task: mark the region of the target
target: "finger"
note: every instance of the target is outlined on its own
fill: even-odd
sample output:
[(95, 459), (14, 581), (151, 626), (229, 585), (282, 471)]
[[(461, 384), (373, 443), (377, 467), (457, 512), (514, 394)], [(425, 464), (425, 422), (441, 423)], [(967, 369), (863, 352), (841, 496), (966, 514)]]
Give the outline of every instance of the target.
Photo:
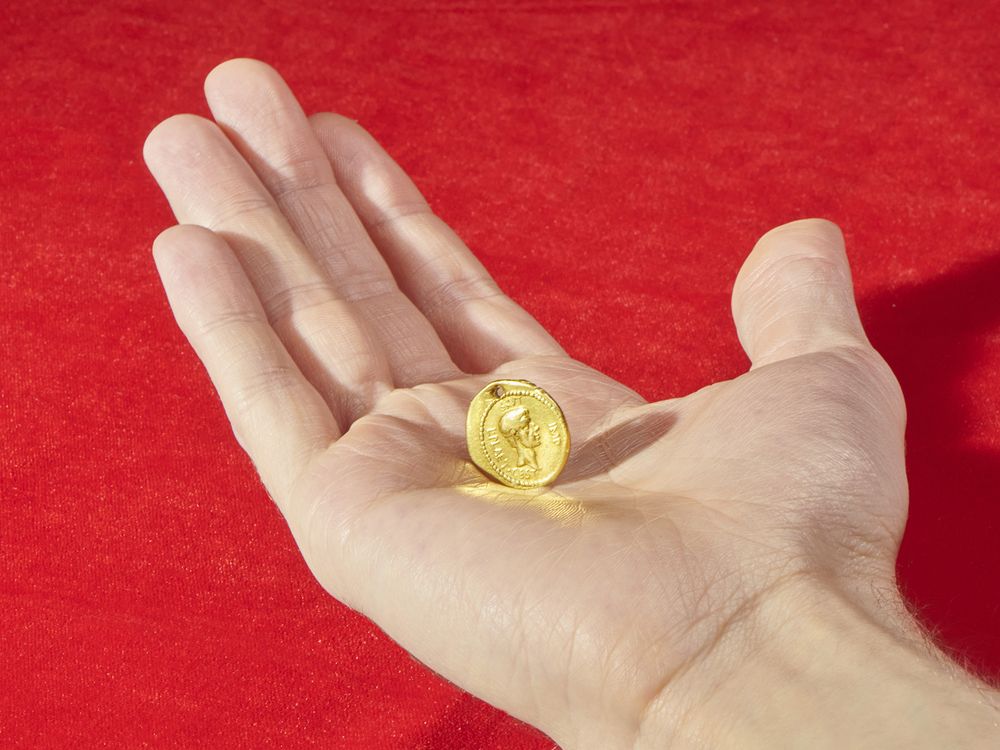
[(339, 436), (340, 430), (323, 398), (307, 381), (270, 326), (254, 290), (231, 249), (221, 237), (202, 227), (179, 225), (165, 230), (154, 240), (153, 253), (166, 294), (178, 324), (204, 364), (226, 410), (237, 438), (254, 462), (268, 490), (281, 506), (290, 487), (310, 461)]
[(754, 367), (812, 352), (825, 350), (840, 346), (870, 346), (862, 327), (855, 302), (851, 274), (840, 229), (834, 223), (821, 219), (803, 219), (780, 226), (767, 232), (756, 244), (737, 276), (732, 294), (732, 311), (740, 341)]
[(338, 182), (392, 270), (401, 288), (433, 325), (456, 363), (468, 372), (486, 372), (512, 359), (541, 355), (566, 355), (562, 348), (533, 317), (502, 292), (491, 276), (455, 233), (431, 211), (422, 195), (406, 174), (361, 126), (347, 118), (327, 112), (310, 116), (311, 123), (331, 163)]
[(231, 245), (257, 292), (270, 323), (310, 381), (319, 389), (345, 427), (369, 410), (372, 404), (393, 386), (389, 367), (370, 330), (359, 320), (351, 304), (340, 298), (296, 235), (263, 185), (215, 123), (193, 115), (176, 115), (159, 124), (149, 135), (143, 150), (146, 162), (170, 203), (179, 222), (200, 225), (220, 233)]
[(400, 290), (389, 269), (345, 196), (337, 186), (331, 165), (293, 94), (274, 68), (253, 59), (233, 59), (214, 68), (205, 81), (205, 94), (214, 117), (259, 177), (300, 238), (326, 272), (339, 296), (354, 303), (359, 315), (368, 322), (388, 360), (395, 384), (403, 387), (453, 378), (461, 374), (430, 323)]

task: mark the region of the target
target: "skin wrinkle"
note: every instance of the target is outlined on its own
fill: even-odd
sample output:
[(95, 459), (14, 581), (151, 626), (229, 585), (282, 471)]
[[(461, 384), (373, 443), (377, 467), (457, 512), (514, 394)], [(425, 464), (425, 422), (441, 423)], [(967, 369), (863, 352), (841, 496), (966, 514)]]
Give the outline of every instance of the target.
[[(270, 256), (272, 246), (279, 243), (256, 241), (249, 235), (227, 230), (215, 232), (226, 241), (233, 250), (259, 296), (288, 283), (290, 279), (302, 279), (293, 283), (308, 283), (314, 280), (313, 265), (304, 255), (297, 257), (291, 254), (276, 258)], [(269, 240), (275, 239), (270, 235)]]
[[(607, 680), (624, 670), (631, 673), (636, 665), (643, 664), (645, 660), (633, 658), (631, 645), (626, 645), (626, 639), (631, 642), (634, 626), (622, 631), (621, 637), (615, 641), (613, 647), (605, 653), (603, 665), (601, 672), (605, 679), (604, 687), (599, 688), (600, 693), (611, 696), (611, 700), (605, 702), (613, 706), (621, 692), (620, 686), (612, 687), (608, 686)], [(598, 567), (601, 571), (609, 572), (617, 566), (627, 566), (628, 558), (635, 552), (625, 546), (621, 546), (599, 559), (595, 559), (588, 568), (581, 573), (581, 577), (588, 580), (594, 577), (589, 572), (591, 567)], [(616, 659), (615, 655), (620, 649), (624, 649), (629, 655)], [(618, 664), (620, 668), (612, 670), (610, 665), (613, 660)], [(618, 563), (614, 563), (615, 558), (621, 558)], [(616, 677), (616, 682), (621, 681)], [(627, 683), (630, 678), (625, 678)]]
[[(810, 301), (803, 301), (796, 306), (783, 305), (769, 315), (760, 315), (754, 322), (752, 340), (762, 342), (770, 339), (779, 341), (788, 348), (793, 343), (792, 338), (799, 338), (807, 344), (820, 338), (842, 338), (845, 343), (856, 339), (856, 332), (852, 330), (844, 331), (843, 321), (834, 321), (830, 319), (820, 321), (810, 320), (807, 312), (814, 303)], [(756, 359), (766, 355), (767, 347), (763, 349), (759, 344), (754, 349)], [(774, 335), (774, 328), (785, 329), (782, 334)], [(779, 344), (773, 343), (768, 348), (773, 348)], [(810, 351), (808, 347), (801, 351)], [(791, 288), (786, 291), (795, 291)]]
[[(755, 350), (753, 343), (761, 339), (769, 325), (759, 317), (762, 312), (771, 310), (773, 315), (788, 315), (791, 309), (785, 301), (790, 292), (803, 289), (819, 289), (828, 295), (841, 287), (835, 281), (850, 284), (850, 274), (839, 269), (840, 264), (825, 255), (812, 252), (800, 252), (774, 256), (770, 261), (756, 266), (746, 275), (741, 273), (734, 286), (733, 309), (735, 320), (742, 321), (739, 327), (741, 340), (749, 344)], [(756, 315), (747, 315), (744, 311), (744, 300), (752, 300)], [(801, 276), (800, 267), (806, 268), (806, 279), (796, 281), (797, 276)], [(848, 301), (844, 299), (835, 309), (842, 310)], [(783, 302), (776, 306), (774, 299), (779, 299)], [(801, 314), (796, 318), (801, 322)]]
[[(355, 269), (349, 267), (340, 272), (331, 266), (335, 257), (348, 260), (350, 247), (344, 247), (341, 242), (340, 253), (331, 253), (329, 248), (319, 249), (318, 254), (330, 272), (340, 292), (350, 299), (357, 301), (361, 299), (371, 298), (369, 308), (381, 308), (379, 297), (383, 294), (394, 296), (398, 294), (401, 300), (404, 299), (387, 267), (379, 260), (382, 271), (361, 271), (370, 278), (360, 277)], [(457, 369), (449, 363), (441, 363), (436, 360), (447, 359), (447, 355), (439, 348), (438, 352), (429, 348), (420, 350), (420, 354), (429, 353), (435, 361), (427, 368), (423, 368), (421, 375), (438, 379), (457, 374)], [(283, 210), (294, 212), (297, 207), (300, 213), (304, 213), (304, 209), (310, 202), (309, 197), (320, 197), (298, 192), (298, 199), (293, 201), (290, 193), (281, 203)], [(394, 351), (394, 361), (405, 360), (405, 351), (390, 345), (394, 343), (405, 345), (405, 341), (390, 340), (378, 342)], [(329, 183), (323, 186), (331, 198), (340, 197), (335, 203), (347, 203), (337, 189), (331, 171)], [(347, 222), (355, 233), (363, 229), (359, 220), (355, 216), (353, 222)], [(426, 322), (427, 332), (422, 335), (430, 339), (434, 334)], [(408, 385), (415, 382), (404, 376), (401, 384)], [(333, 216), (344, 215), (343, 211), (332, 211)], [(360, 243), (360, 248), (370, 244), (371, 240), (366, 243)], [(372, 253), (372, 259), (379, 259), (378, 254)], [(415, 320), (420, 321), (419, 317), (414, 315)], [(308, 159), (301, 163), (308, 163)]]
[[(343, 478), (335, 474), (329, 482), (315, 494), (315, 500), (307, 504), (305, 508), (296, 518), (302, 517), (301, 530), (302, 538), (309, 540), (313, 549), (344, 549), (350, 532), (349, 527), (354, 514), (326, 512), (326, 508), (335, 502), (336, 494), (332, 490), (335, 485), (339, 486)], [(313, 483), (315, 474), (319, 472), (317, 464), (323, 461), (325, 455), (321, 454), (314, 457), (312, 462), (298, 479), (298, 486), (305, 482)], [(325, 520), (322, 543), (318, 545), (312, 543), (313, 531), (316, 527), (317, 516)], [(351, 442), (338, 441), (337, 453), (352, 452), (362, 458), (366, 458)], [(334, 546), (327, 546), (330, 542), (330, 524), (341, 529)], [(307, 493), (296, 491), (293, 496), (300, 496)]]
[(517, 675), (517, 682), (522, 685), (526, 685), (529, 696), (527, 703), (529, 707), (534, 705), (536, 712), (545, 713), (545, 702), (541, 700), (539, 691), (536, 687), (535, 672), (532, 668), (534, 663), (527, 641), (528, 634), (534, 632), (529, 617), (531, 609), (527, 604), (527, 586), (522, 586), (523, 593), (517, 601), (518, 605), (514, 611), (520, 626), (513, 629), (513, 637), (509, 651), (511, 664), (514, 665), (511, 670), (512, 675)]
[[(217, 153), (205, 162), (188, 165), (182, 168), (176, 163), (170, 165), (169, 169), (176, 173), (175, 179), (191, 185), (191, 191), (186, 193), (183, 203), (192, 217), (201, 219), (216, 218), (222, 223), (229, 217), (228, 212), (233, 211), (238, 217), (240, 209), (268, 208), (272, 209), (276, 206), (270, 197), (260, 186), (251, 170), (239, 168), (232, 163), (235, 157), (225, 145), (223, 139), (212, 137), (213, 147)], [(196, 191), (197, 182), (189, 176), (198, 176), (204, 180)]]
[[(417, 213), (424, 217), (435, 225), (433, 231), (444, 233), (440, 240), (445, 247), (454, 247), (453, 253), (465, 253), (473, 264), (477, 263), (453, 233), (446, 237), (445, 226), (433, 213), (423, 211), (422, 207), (426, 204), (416, 189), (406, 183), (406, 179), (388, 158), (376, 160), (380, 164), (384, 164), (385, 168), (400, 176), (399, 191), (417, 196), (418, 206), (422, 208)], [(478, 365), (489, 352), (486, 344), (476, 347), (477, 351), (470, 351), (470, 345), (465, 342), (465, 337), (461, 340), (457, 340), (449, 335), (450, 341), (446, 341), (450, 347), (459, 346), (458, 350), (452, 349), (453, 357), (461, 364), (466, 365), (470, 370), (479, 371), (493, 367), (495, 363), (490, 363), (485, 366)], [(399, 257), (396, 253), (395, 248), (400, 243), (416, 239), (407, 237), (408, 232), (399, 225), (396, 237), (392, 237), (392, 232), (381, 232), (382, 240), (379, 244), (389, 258), (395, 257), (399, 263)], [(516, 308), (508, 300), (504, 300), (508, 303), (499, 310), (501, 324), (506, 316), (513, 315)], [(367, 215), (373, 210), (379, 210), (378, 204), (370, 205), (363, 205), (359, 211), (362, 219), (371, 222), (371, 217)], [(434, 322), (438, 323), (438, 329), (443, 337), (453, 326), (452, 322), (445, 323), (439, 318)], [(405, 284), (401, 284), (407, 293), (419, 303), (421, 298), (419, 289), (412, 289)], [(315, 128), (326, 149), (329, 145), (329, 139), (325, 134), (321, 125)], [(342, 183), (351, 183), (350, 175), (344, 176), (344, 168), (337, 166), (335, 170), (343, 176)], [(437, 241), (429, 235), (420, 239), (427, 248)], [(496, 349), (500, 348), (498, 336), (494, 336), (490, 345)], [(513, 356), (513, 352), (503, 350), (497, 354), (505, 358)], [(540, 340), (552, 345), (549, 337), (545, 337)], [(412, 278), (414, 274), (404, 272), (403, 277)], [(331, 153), (331, 161), (337, 162), (335, 155)], [(369, 199), (376, 200), (378, 196), (368, 195)], [(355, 150), (353, 148), (351, 160), (353, 163)], [(393, 270), (399, 275), (401, 269), (397, 268)], [(396, 178), (387, 178), (389, 184)], [(391, 192), (387, 187), (387, 195)], [(358, 188), (363, 193), (365, 189)], [(496, 360), (495, 356), (489, 358)], [(349, 185), (345, 184), (345, 190)], [(461, 350), (465, 349), (465, 355)]]
[[(347, 296), (356, 298), (365, 297), (386, 291), (396, 291), (395, 283), (391, 278), (391, 276), (386, 269), (386, 277), (385, 281), (380, 280), (363, 281), (364, 286), (375, 285), (374, 289), (368, 289), (363, 293), (358, 293), (348, 289)], [(345, 279), (351, 279), (352, 286), (358, 284), (356, 273), (346, 273), (340, 275)], [(438, 369), (438, 372), (448, 372), (450, 375), (451, 368), (445, 367)], [(334, 277), (338, 275), (334, 270)], [(342, 286), (345, 281), (340, 281)], [(330, 256), (326, 256), (327, 261)]]
[(380, 230), (387, 230), (408, 216), (433, 213), (425, 198), (418, 190), (397, 174), (391, 161), (372, 157), (364, 154), (345, 168), (344, 171), (356, 187), (356, 192), (370, 205), (370, 211), (360, 211), (360, 217), (368, 233), (376, 233)]
[[(324, 155), (311, 155), (304, 153), (306, 149), (302, 146), (299, 153), (284, 153), (267, 156), (257, 153), (253, 169), (260, 177), (275, 202), (283, 208), (291, 204), (293, 198), (306, 203), (307, 196), (329, 192), (334, 185), (334, 178), (329, 162)], [(248, 144), (245, 150), (254, 151)]]
[(358, 264), (354, 257), (359, 251), (367, 251), (370, 242), (367, 238), (327, 239), (326, 235), (335, 231), (329, 225), (325, 225), (313, 235), (306, 235), (305, 243), (314, 248), (319, 263), (343, 297), (352, 301), (378, 296), (398, 289), (398, 285), (388, 269), (376, 265)]
[(482, 278), (474, 277), (442, 280), (436, 282), (431, 286), (421, 291), (421, 308), (425, 315), (431, 315), (441, 308), (458, 306), (465, 302), (478, 301), (485, 301), (495, 297), (505, 296), (496, 284)]
[(294, 346), (299, 365), (315, 371), (307, 374), (309, 381), (319, 392), (344, 433), (362, 415), (366, 413), (370, 405), (392, 389), (391, 385), (361, 374), (369, 371), (360, 358), (354, 358), (355, 366), (349, 369), (343, 367), (345, 362), (349, 363), (353, 360), (346, 358), (341, 361), (337, 373), (322, 371), (318, 369), (322, 357), (307, 349), (306, 345), (289, 340)]
[[(651, 656), (664, 650), (665, 644), (667, 653), (676, 650), (668, 646), (695, 638), (695, 633), (706, 623), (712, 624), (711, 621), (716, 612), (728, 608), (731, 601), (737, 599), (740, 593), (735, 589), (730, 589), (725, 601), (713, 603), (709, 602), (711, 593), (714, 589), (710, 586), (706, 586), (703, 590), (697, 591), (697, 598), (685, 605), (687, 611), (692, 614), (692, 618), (685, 626), (683, 630), (675, 632), (665, 631), (648, 643), (633, 661), (637, 664), (649, 663), (654, 660)], [(720, 585), (718, 580), (715, 585)]]
[(279, 205), (302, 242), (310, 250), (321, 265), (331, 264), (332, 271), (334, 261), (349, 261), (354, 263), (359, 273), (375, 272), (385, 278), (389, 276), (386, 264), (373, 251), (371, 238), (353, 215), (347, 213), (349, 208), (340, 204), (343, 199), (336, 185), (331, 184), (316, 188), (313, 192), (323, 192), (323, 200), (311, 193), (299, 193), (283, 196)]
[[(369, 326), (356, 326), (351, 303), (333, 297), (290, 311), (287, 315), (272, 322), (272, 326), (285, 343), (298, 351), (321, 352), (326, 358), (330, 351), (338, 351), (338, 360), (335, 366), (330, 366), (328, 374), (342, 377), (348, 372), (354, 372), (356, 376), (348, 380), (357, 383), (390, 383), (389, 367), (384, 355), (376, 345), (376, 340)], [(358, 363), (356, 368), (344, 368), (345, 364)], [(321, 368), (325, 365), (318, 361), (314, 367)]]
[[(525, 646), (525, 652), (527, 656), (525, 660), (525, 668), (529, 675), (529, 681), (532, 686), (532, 694), (533, 704), (542, 711), (550, 701), (551, 690), (542, 679), (535, 680), (539, 670), (533, 668), (534, 664), (527, 650), (527, 637), (521, 639)], [(536, 626), (532, 629), (530, 622), (523, 629), (524, 633), (544, 634), (543, 641), (548, 646), (543, 649), (549, 652), (557, 652), (563, 649), (552, 648), (551, 644), (557, 633), (565, 642), (566, 636), (561, 634), (561, 630), (558, 626), (562, 614), (566, 611), (564, 607), (555, 618), (555, 626), (549, 626), (545, 621), (549, 619), (550, 615), (544, 613), (539, 619), (544, 625), (540, 628)], [(530, 616), (532, 612), (543, 607), (548, 604), (549, 597), (536, 597), (536, 605), (525, 608), (525, 620), (530, 621)], [(563, 708), (567, 710), (571, 703), (565, 703)]]
[(438, 383), (454, 380), (462, 376), (461, 372), (438, 341), (419, 336), (411, 328), (417, 324), (401, 319), (399, 315), (379, 320), (375, 327), (375, 332), (380, 341), (396, 348), (396, 355), (393, 359), (398, 363), (405, 362), (404, 357), (409, 357), (410, 364), (404, 369), (401, 365), (395, 368), (392, 381), (399, 387), (412, 387), (425, 383)]
[(205, 177), (204, 182), (180, 180), (181, 200), (172, 202), (195, 207), (195, 211), (209, 208), (189, 199), (196, 189), (203, 194), (226, 196), (228, 209), (217, 203), (208, 212), (226, 219), (257, 207), (275, 207), (267, 193), (248, 189), (246, 185), (257, 183), (256, 177), (247, 165), (232, 162), (238, 157), (228, 139), (214, 123), (192, 115), (179, 117), (167, 129), (180, 129), (183, 133), (170, 148), (162, 146), (158, 142), (168, 138), (159, 127), (149, 137), (146, 148), (150, 157), (167, 168), (170, 175), (196, 175)]
[[(441, 248), (441, 252), (427, 252), (423, 257), (415, 258), (403, 258), (407, 265), (407, 271), (405, 275), (411, 283), (429, 278), (448, 277), (458, 277), (465, 269), (466, 264), (462, 262), (458, 249), (443, 243), (437, 243), (434, 249)], [(422, 218), (437, 218), (432, 214), (422, 215)], [(399, 231), (399, 227), (395, 227), (395, 231)]]
[(244, 379), (242, 387), (234, 394), (231, 403), (237, 417), (251, 414), (261, 397), (278, 393), (284, 390), (297, 379), (297, 375), (292, 367), (285, 365), (269, 365), (262, 369), (255, 370), (253, 375)]
[[(443, 253), (423, 260), (412, 273), (417, 274), (425, 280), (418, 285), (414, 284), (407, 285), (405, 292), (419, 302), (423, 312), (429, 319), (434, 319), (433, 313), (441, 307), (430, 300), (435, 290), (446, 286), (449, 282), (458, 281), (479, 275), (477, 271), (472, 271), (452, 259), (452, 253)], [(445, 261), (448, 261), (449, 268), (445, 269)], [(431, 265), (436, 266), (435, 271), (431, 271)]]
[(230, 330), (241, 325), (262, 324), (263, 316), (259, 311), (250, 309), (233, 309), (225, 312), (210, 320), (192, 322), (192, 330), (196, 336), (203, 337), (220, 332), (226, 329)]
[[(270, 333), (261, 319), (240, 326), (232, 325), (225, 331), (226, 337), (217, 336), (213, 345), (223, 354), (223, 359), (228, 360), (220, 369), (220, 376), (232, 381), (238, 380), (233, 374), (243, 369), (253, 369), (258, 365), (266, 366), (270, 359), (267, 350), (267, 344), (255, 341), (251, 344), (251, 337), (255, 338), (255, 332), (260, 331), (266, 336)], [(278, 362), (287, 369), (288, 364)]]
[[(384, 358), (373, 345), (373, 338), (370, 331), (350, 325), (352, 312), (348, 303), (341, 300), (331, 299), (326, 302), (311, 305), (295, 311), (273, 325), (280, 337), (290, 343), (294, 340), (311, 351), (338, 351), (338, 360), (335, 371), (342, 374), (345, 370), (354, 372), (357, 376), (351, 380), (359, 383), (381, 381), (380, 373), (385, 372)], [(358, 363), (356, 368), (344, 368), (345, 364)]]
[[(399, 358), (404, 361), (408, 360), (416, 363), (421, 358), (429, 357), (430, 353), (424, 343), (415, 337), (408, 336), (406, 330), (400, 330), (400, 326), (406, 324), (400, 322), (397, 316), (387, 316), (378, 321), (375, 327), (382, 341), (394, 344)], [(439, 366), (436, 361), (432, 361), (432, 366), (438, 371), (450, 375), (456, 374), (455, 369), (447, 366)], [(426, 370), (426, 365), (420, 365), (420, 370)], [(416, 382), (427, 382), (426, 379)]]
[[(384, 228), (393, 227), (395, 238), (384, 236), (391, 233), (384, 230), (381, 235), (385, 244), (405, 242), (412, 244), (420, 243), (424, 248), (423, 257), (433, 259), (433, 265), (421, 263), (417, 272), (411, 265), (404, 274), (408, 282), (418, 283), (425, 277), (444, 275), (446, 262), (453, 268), (470, 270), (474, 275), (489, 276), (488, 272), (482, 262), (448, 226), (440, 216), (432, 212), (411, 214)], [(413, 256), (398, 254), (399, 259), (413, 261)]]
[[(440, 221), (421, 197), (414, 200), (395, 202), (391, 200), (379, 202), (371, 199), (380, 218), (374, 221), (366, 221), (363, 213), (362, 218), (369, 232), (406, 233), (399, 224), (399, 220), (408, 217), (425, 215), (433, 220)], [(445, 294), (444, 291), (449, 282), (441, 282), (442, 289), (433, 288), (414, 291), (422, 300), (442, 298), (436, 302), (428, 303), (424, 302), (420, 305), (425, 315), (429, 315), (435, 311), (437, 307), (463, 301), (467, 296)], [(476, 292), (468, 298), (483, 299), (502, 294), (497, 286), (484, 293)], [(495, 286), (491, 279), (478, 274), (473, 278), (478, 280), (460, 279), (463, 283), (477, 284), (484, 283)], [(377, 169), (377, 164), (373, 167), (359, 167), (358, 171), (363, 173), (361, 182), (364, 183), (364, 174), (368, 174)], [(388, 195), (397, 192), (409, 192), (404, 190), (385, 188), (382, 193)], [(366, 191), (363, 185), (362, 189), (366, 194), (379, 193), (370, 187)], [(434, 262), (432, 258), (424, 264)], [(419, 272), (412, 275), (419, 278)], [(415, 206), (417, 210), (410, 210)]]
[(308, 281), (293, 282), (287, 286), (276, 289), (268, 296), (262, 297), (261, 302), (267, 312), (268, 321), (273, 327), (283, 324), (285, 320), (312, 308), (330, 305), (335, 305), (339, 302), (326, 282), (318, 279)]
[(429, 217), (438, 218), (423, 198), (386, 205), (380, 204), (376, 210), (380, 217), (372, 221), (366, 221), (362, 219), (365, 229), (371, 234), (388, 234), (397, 232), (406, 233), (402, 228), (404, 221), (422, 217)]
[[(303, 283), (299, 287), (294, 286), (273, 292), (274, 298), (263, 300), (268, 312), (272, 323), (277, 323), (281, 317), (291, 312), (294, 301), (303, 296), (303, 292), (311, 291), (313, 295), (318, 296), (319, 300), (313, 300), (312, 304), (321, 304), (328, 301), (322, 298), (332, 294), (324, 283), (317, 278), (312, 281)], [(248, 204), (237, 204), (235, 216), (232, 212), (228, 216), (228, 221), (232, 223), (245, 223), (247, 218), (245, 211), (251, 208), (255, 211), (263, 207), (271, 209), (270, 203), (265, 199), (250, 198)], [(227, 213), (220, 218), (216, 217), (215, 226), (227, 222)], [(349, 419), (352, 413), (364, 413), (363, 404), (360, 410), (349, 410), (347, 415)], [(256, 276), (267, 275), (266, 268), (257, 270)], [(259, 252), (255, 256), (262, 258), (267, 257), (267, 253)], [(238, 216), (243, 218), (243, 222), (235, 221)]]
[(362, 172), (358, 165), (364, 160), (377, 161), (378, 157), (373, 152), (372, 143), (351, 128), (351, 121), (334, 113), (320, 112), (309, 117), (310, 124), (333, 167), (335, 172), (350, 176), (356, 176)]
[(766, 261), (754, 265), (751, 270), (737, 279), (734, 288), (738, 307), (742, 307), (746, 300), (752, 301), (753, 309), (766, 310), (772, 306), (775, 295), (786, 290), (816, 286), (815, 281), (826, 281), (830, 275), (844, 280), (845, 276), (837, 267), (837, 262), (824, 254), (805, 251), (770, 255)]
[[(274, 200), (290, 216), (298, 217), (306, 213), (305, 207), (311, 204), (334, 207), (322, 213), (341, 221), (342, 225), (337, 227), (335, 235), (344, 234), (368, 240), (361, 222), (354, 214), (347, 199), (341, 194), (329, 161), (323, 149), (316, 143), (316, 153), (309, 153), (309, 146), (303, 142), (295, 149), (294, 142), (281, 140), (282, 146), (277, 153), (257, 156), (256, 167)], [(258, 137), (254, 139), (263, 142), (268, 138)], [(246, 150), (254, 150), (245, 145)], [(290, 117), (286, 114), (281, 120)]]
[(572, 706), (581, 702), (574, 697), (574, 690), (576, 671), (574, 667), (574, 656), (577, 642), (580, 637), (581, 621), (586, 614), (582, 613), (573, 617), (568, 637), (564, 639), (566, 644), (566, 654), (564, 658), (565, 667), (564, 672), (564, 680), (562, 685), (563, 701), (566, 706)]
[(294, 123), (298, 118), (294, 109), (285, 106), (282, 96), (265, 84), (246, 91), (239, 101), (232, 101), (234, 86), (223, 87), (228, 92), (213, 91), (213, 86), (205, 85), (206, 99), (221, 130), (237, 144), (242, 144), (249, 153), (255, 167), (268, 162), (257, 150), (250, 147), (243, 135), (248, 132), (256, 134), (254, 140), (260, 144), (271, 143), (279, 144), (282, 159), (292, 164), (300, 163), (306, 155), (308, 144), (305, 139), (295, 134), (289, 123)]
[(252, 231), (239, 231), (249, 229), (261, 216), (269, 220), (274, 207), (269, 201), (261, 196), (248, 193), (247, 195), (229, 198), (224, 207), (213, 207), (211, 220), (196, 222), (220, 234), (227, 232), (234, 236), (254, 236)]
[[(630, 747), (638, 747), (648, 725), (660, 703), (665, 701), (669, 688), (691, 672), (697, 663), (707, 661), (725, 642), (734, 638), (733, 634), (740, 626), (752, 622), (751, 615), (768, 593), (778, 588), (785, 588), (790, 581), (794, 581), (806, 574), (803, 570), (785, 574), (772, 581), (743, 602), (730, 614), (724, 618), (717, 628), (713, 637), (707, 640), (685, 664), (667, 674), (664, 678), (654, 689), (638, 714), (632, 741)], [(689, 710), (674, 718), (671, 722), (678, 729), (677, 734), (682, 735)]]
[[(436, 435), (449, 435), (448, 424), (438, 419), (437, 415), (418, 394), (418, 392), (430, 390), (434, 394), (447, 394), (447, 386), (425, 384), (411, 389), (401, 389), (395, 390), (385, 396), (387, 402), (380, 405), (392, 410), (401, 411), (396, 402), (401, 401), (417, 410), (417, 414), (432, 421), (437, 431)], [(391, 399), (391, 404), (387, 401)]]
[[(783, 325), (795, 331), (790, 335), (808, 338), (812, 333), (814, 341), (816, 332), (838, 335), (837, 327), (830, 326), (831, 320), (811, 320), (807, 312), (815, 303), (810, 300), (803, 300), (794, 305), (783, 304), (778, 307), (773, 303), (768, 307), (762, 307), (759, 314), (755, 317), (752, 335), (753, 340), (762, 341), (768, 338), (783, 338), (768, 335), (774, 328)], [(807, 284), (803, 284), (797, 290), (795, 285), (787, 284), (780, 294), (784, 295), (791, 292), (808, 290)], [(776, 302), (779, 295), (775, 294)]]
[[(419, 318), (410, 300), (397, 291), (387, 295), (361, 299), (357, 303), (360, 310), (373, 325), (383, 344), (396, 344), (402, 351), (393, 351), (393, 360), (398, 363), (397, 370), (411, 370), (422, 371), (429, 367), (449, 374), (451, 379), (460, 377), (462, 373), (452, 361), (447, 350), (429, 324)], [(423, 361), (405, 358), (409, 352), (424, 352), (429, 360)], [(428, 382), (436, 382), (429, 379), (405, 384), (415, 386)]]

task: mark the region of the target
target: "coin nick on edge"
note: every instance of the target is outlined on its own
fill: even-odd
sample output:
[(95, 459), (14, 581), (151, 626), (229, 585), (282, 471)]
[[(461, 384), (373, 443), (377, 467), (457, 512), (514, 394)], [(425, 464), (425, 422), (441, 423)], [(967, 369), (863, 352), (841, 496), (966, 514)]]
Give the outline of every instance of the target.
[(467, 439), (469, 454), (474, 464), (487, 475), (510, 487), (529, 488), (545, 486), (553, 482), (565, 466), (570, 450), (570, 435), (563, 413), (553, 398), (541, 388), (525, 380), (496, 380), (484, 387), (471, 401), (467, 419)]

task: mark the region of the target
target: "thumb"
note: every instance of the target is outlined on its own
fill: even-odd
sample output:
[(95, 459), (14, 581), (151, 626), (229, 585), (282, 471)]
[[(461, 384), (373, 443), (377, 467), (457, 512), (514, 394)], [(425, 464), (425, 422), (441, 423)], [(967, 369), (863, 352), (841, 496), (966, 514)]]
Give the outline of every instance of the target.
[(737, 275), (732, 296), (732, 312), (741, 345), (755, 367), (800, 355), (841, 346), (870, 346), (861, 324), (854, 297), (852, 280), (841, 231), (837, 225), (824, 219), (803, 219), (785, 224), (770, 230), (759, 239)]

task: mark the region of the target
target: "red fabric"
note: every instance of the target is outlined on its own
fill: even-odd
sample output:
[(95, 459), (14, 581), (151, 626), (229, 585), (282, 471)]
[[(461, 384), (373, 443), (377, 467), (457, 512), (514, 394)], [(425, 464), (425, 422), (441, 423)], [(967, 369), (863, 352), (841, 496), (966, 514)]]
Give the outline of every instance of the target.
[(214, 64), (233, 56), (257, 56), (281, 70), (308, 110), (333, 109), (358, 119), (384, 143), (506, 288), (578, 357), (655, 399), (678, 395), (745, 370), (728, 309), (732, 279), (757, 236), (777, 223), (806, 216), (830, 217), (845, 229), (864, 322), (908, 395), (911, 516), (898, 568), (905, 590), (944, 642), (985, 675), (1000, 675), (1000, 544), (999, 239), (1000, 6), (994, 3), (813, 3), (643, 4), (448, 0), (318, 8), (314, 2), (116, 2), (20, 2), (0, 12), (2, 214), (0, 423), (0, 746), (315, 746), (350, 748), (548, 748), (552, 742), (431, 674), (365, 620), (327, 596), (313, 579), (235, 442), (203, 369), (174, 326), (150, 259), (150, 243), (172, 216), (141, 161), (142, 139), (160, 119), (182, 110), (207, 114), (200, 83)]

